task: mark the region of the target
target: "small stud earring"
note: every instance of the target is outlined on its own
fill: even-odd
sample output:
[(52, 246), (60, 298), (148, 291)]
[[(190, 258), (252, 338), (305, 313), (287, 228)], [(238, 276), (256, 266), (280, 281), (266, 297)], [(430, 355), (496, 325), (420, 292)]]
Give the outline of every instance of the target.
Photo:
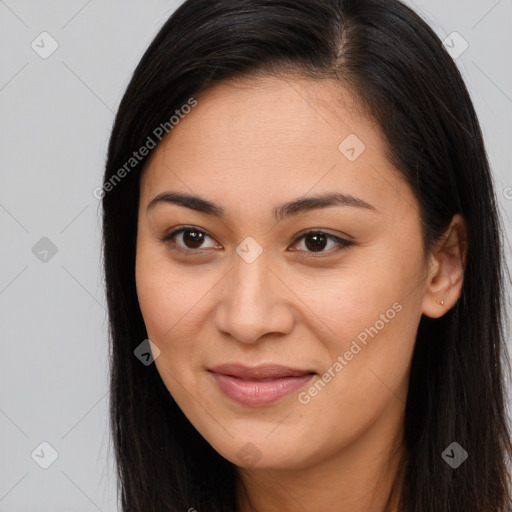
[(443, 299), (442, 299), (438, 301), (440, 305), (444, 306), (444, 304), (445, 304)]

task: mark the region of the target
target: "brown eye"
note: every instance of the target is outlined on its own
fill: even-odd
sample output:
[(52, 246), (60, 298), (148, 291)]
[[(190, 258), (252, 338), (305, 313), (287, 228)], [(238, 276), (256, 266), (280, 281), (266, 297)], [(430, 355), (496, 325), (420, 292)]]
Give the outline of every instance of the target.
[(299, 240), (304, 240), (304, 245), (306, 248), (305, 252), (318, 253), (324, 253), (331, 252), (330, 250), (324, 251), (325, 247), (327, 246), (329, 241), (333, 242), (338, 245), (338, 249), (334, 250), (340, 250), (352, 246), (354, 243), (336, 236), (320, 231), (311, 231), (304, 233), (294, 242), (296, 244)]
[(328, 241), (327, 237), (323, 234), (310, 234), (305, 237), (305, 244), (308, 249), (315, 252), (320, 251), (324, 249)]
[(189, 230), (185, 230), (183, 233), (183, 241), (185, 245), (189, 248), (195, 249), (199, 248), (204, 241), (204, 237), (205, 235), (201, 232)]
[[(195, 252), (199, 249), (204, 249), (203, 245), (205, 240), (209, 238), (213, 240), (207, 233), (202, 230), (195, 227), (182, 227), (184, 228), (177, 229), (166, 235), (160, 240), (163, 242), (170, 243), (179, 250)], [(181, 242), (178, 244), (179, 236), (177, 235), (181, 235)]]
[[(193, 226), (176, 229), (162, 238), (161, 242), (170, 243), (173, 248), (179, 251), (193, 253), (195, 252), (200, 253), (202, 249), (215, 248), (215, 242), (213, 238), (204, 231)], [(294, 246), (301, 240), (304, 240), (305, 249), (299, 249), (299, 252), (303, 252), (311, 254), (322, 254), (326, 253), (329, 254), (352, 246), (354, 243), (334, 235), (317, 230), (310, 230), (299, 237), (295, 239)], [(204, 244), (207, 239), (212, 240), (213, 244), (205, 247)], [(329, 243), (334, 243), (334, 248), (331, 250)], [(181, 234), (181, 242), (179, 236)]]

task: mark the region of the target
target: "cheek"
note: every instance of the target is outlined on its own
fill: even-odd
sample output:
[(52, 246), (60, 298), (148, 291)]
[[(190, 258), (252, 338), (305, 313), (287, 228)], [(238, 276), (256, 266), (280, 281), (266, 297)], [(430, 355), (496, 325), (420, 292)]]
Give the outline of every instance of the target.
[(337, 375), (338, 385), (331, 386), (339, 391), (353, 390), (352, 397), (369, 396), (380, 388), (387, 394), (386, 386), (392, 389), (399, 387), (408, 370), (421, 314), (422, 289), (421, 284), (422, 268), (420, 251), (414, 256), (383, 247), (375, 251), (379, 258), (372, 257), (367, 263), (361, 262), (355, 269), (340, 273), (338, 279), (331, 279), (328, 284), (324, 282), (323, 294), (318, 282), (318, 287), (309, 290), (306, 303), (315, 314), (315, 330), (327, 353), (330, 364), (326, 370), (338, 363), (330, 372)]
[(172, 274), (166, 270), (165, 262), (155, 249), (150, 247), (143, 235), (138, 239), (135, 272), (137, 297), (149, 338), (161, 349), (165, 339), (169, 335), (179, 318), (180, 312), (180, 306), (184, 304), (179, 298), (181, 288), (178, 283), (173, 282)]
[(153, 337), (157, 344), (168, 345), (172, 344), (173, 333), (180, 331), (187, 325), (188, 316), (193, 315), (193, 307), (196, 294), (193, 289), (188, 288), (185, 294), (181, 283), (171, 277), (158, 272), (152, 272), (150, 268), (145, 267), (137, 274), (137, 293), (140, 307), (149, 337)]
[(296, 293), (312, 312), (311, 318), (316, 325), (315, 329), (318, 335), (323, 334), (326, 339), (332, 339), (333, 348), (343, 344), (342, 340), (349, 340), (379, 320), (379, 315), (384, 313), (404, 295), (403, 284), (397, 277), (396, 272), (391, 273), (392, 266), (381, 259), (369, 265), (359, 262), (345, 269), (340, 269), (333, 272), (326, 278), (305, 279), (295, 280), (297, 284)]
[(154, 363), (167, 389), (181, 407), (185, 404), (188, 395), (183, 388), (183, 383), (190, 382), (190, 373), (192, 366), (192, 355), (195, 351), (194, 346), (198, 337), (192, 326), (197, 326), (197, 322), (193, 322), (193, 317), (196, 312), (194, 305), (198, 300), (189, 288), (185, 294), (183, 284), (174, 278), (175, 272), (167, 272), (156, 271), (154, 266), (145, 262), (144, 257), (137, 261), (136, 278), (138, 298), (148, 337), (158, 348), (160, 352)]
[(169, 330), (174, 323), (172, 315), (176, 314), (175, 308), (170, 307), (171, 303), (175, 303), (173, 293), (169, 290), (165, 294), (162, 280), (147, 266), (142, 261), (137, 263), (136, 279), (137, 293), (139, 304), (149, 337), (154, 341), (163, 340), (165, 332)]
[(166, 251), (151, 250), (141, 247), (137, 254), (136, 265), (136, 285), (139, 304), (149, 339), (157, 345), (161, 352), (156, 362), (158, 367), (164, 366), (173, 373), (180, 374), (196, 366), (195, 359), (202, 353), (198, 347), (204, 337), (201, 332), (207, 325), (208, 309), (212, 292), (218, 277), (213, 271), (197, 267), (183, 268), (171, 263)]

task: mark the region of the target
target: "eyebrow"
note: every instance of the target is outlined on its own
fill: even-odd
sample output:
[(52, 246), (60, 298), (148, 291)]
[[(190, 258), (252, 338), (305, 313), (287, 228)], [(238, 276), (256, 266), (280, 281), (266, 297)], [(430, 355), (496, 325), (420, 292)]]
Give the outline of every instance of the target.
[[(335, 206), (345, 206), (359, 208), (379, 213), (375, 207), (363, 200), (354, 196), (337, 192), (300, 198), (284, 203), (273, 208), (272, 211), (274, 218), (279, 221), (285, 218), (299, 214), (308, 211)], [(170, 191), (167, 191), (159, 194), (150, 201), (146, 207), (146, 211), (152, 210), (157, 204), (166, 203), (175, 204), (206, 214), (222, 218), (226, 217), (224, 208), (210, 201), (193, 194), (187, 194)]]

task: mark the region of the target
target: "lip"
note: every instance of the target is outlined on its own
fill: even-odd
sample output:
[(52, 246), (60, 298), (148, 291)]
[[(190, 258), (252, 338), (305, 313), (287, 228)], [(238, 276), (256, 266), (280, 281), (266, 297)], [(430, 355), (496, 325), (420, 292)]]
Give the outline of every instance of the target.
[(254, 367), (249, 367), (238, 364), (225, 364), (208, 369), (221, 391), (230, 398), (244, 405), (253, 406), (262, 406), (274, 403), (305, 385), (317, 373), (311, 370), (303, 370), (277, 365), (269, 365)]

